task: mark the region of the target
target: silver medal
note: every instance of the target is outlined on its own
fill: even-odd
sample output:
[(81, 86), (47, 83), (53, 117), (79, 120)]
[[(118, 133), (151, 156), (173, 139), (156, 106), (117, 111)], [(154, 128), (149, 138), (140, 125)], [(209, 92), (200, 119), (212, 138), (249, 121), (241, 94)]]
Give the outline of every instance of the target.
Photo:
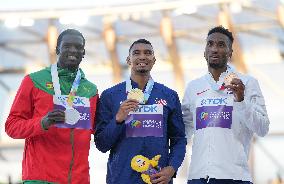
[(66, 109), (65, 112), (65, 120), (67, 124), (73, 125), (77, 123), (80, 119), (80, 114), (77, 110), (72, 108), (73, 109), (69, 108), (71, 109)]

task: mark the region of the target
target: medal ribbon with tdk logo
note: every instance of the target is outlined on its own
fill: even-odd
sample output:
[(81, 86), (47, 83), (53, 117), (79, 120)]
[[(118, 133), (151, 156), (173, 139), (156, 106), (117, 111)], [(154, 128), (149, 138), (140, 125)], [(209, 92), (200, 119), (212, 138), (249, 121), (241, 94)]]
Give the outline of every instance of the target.
[[(143, 104), (146, 104), (151, 94), (154, 84), (154, 80), (150, 77), (150, 78), (147, 83), (146, 87), (143, 93), (144, 93), (144, 97)], [(130, 77), (127, 81), (126, 79), (126, 94), (132, 90), (130, 89), (134, 89), (132, 87)]]
[[(63, 98), (60, 98), (62, 105), (66, 108), (72, 108), (73, 104), (79, 84), (80, 84), (81, 77), (81, 73), (79, 69), (78, 68), (76, 76), (73, 83), (69, 94), (67, 100), (67, 104)], [(61, 92), (60, 87), (58, 73), (57, 68), (57, 64), (52, 64), (51, 66), (51, 70), (52, 80), (54, 88), (55, 94), (57, 96), (61, 96)]]

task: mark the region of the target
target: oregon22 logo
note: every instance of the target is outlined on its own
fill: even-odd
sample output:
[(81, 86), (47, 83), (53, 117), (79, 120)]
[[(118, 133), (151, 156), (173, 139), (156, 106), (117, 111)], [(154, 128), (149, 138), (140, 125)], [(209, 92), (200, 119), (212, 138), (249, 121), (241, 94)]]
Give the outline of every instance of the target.
[(207, 120), (209, 116), (210, 115), (206, 112), (202, 112), (200, 115), (200, 118), (203, 120)]

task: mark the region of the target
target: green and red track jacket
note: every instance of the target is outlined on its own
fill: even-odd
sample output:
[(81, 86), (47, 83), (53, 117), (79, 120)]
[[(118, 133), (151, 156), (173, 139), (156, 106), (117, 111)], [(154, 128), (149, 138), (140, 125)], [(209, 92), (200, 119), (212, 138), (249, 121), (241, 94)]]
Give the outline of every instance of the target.
[[(58, 128), (52, 125), (48, 130), (44, 130), (41, 125), (41, 119), (50, 111), (54, 109), (53, 98), (54, 92), (52, 83), (50, 67), (44, 69), (26, 76), (23, 80), (14, 100), (11, 110), (6, 122), (5, 127), (6, 133), (11, 137), (17, 139), (25, 139), (25, 144), (22, 165), (22, 177), (23, 181), (54, 183), (58, 183), (62, 184), (67, 183), (81, 183), (85, 184), (90, 183), (88, 155), (89, 155), (90, 141), (93, 130), (70, 128)], [(82, 76), (81, 80), (76, 96), (89, 98), (90, 102), (90, 108), (91, 124), (94, 128), (94, 124), (96, 105), (98, 100), (97, 87), (86, 79), (81, 70)], [(68, 95), (77, 72), (72, 72), (66, 69), (62, 69), (58, 68), (58, 72), (62, 95)]]

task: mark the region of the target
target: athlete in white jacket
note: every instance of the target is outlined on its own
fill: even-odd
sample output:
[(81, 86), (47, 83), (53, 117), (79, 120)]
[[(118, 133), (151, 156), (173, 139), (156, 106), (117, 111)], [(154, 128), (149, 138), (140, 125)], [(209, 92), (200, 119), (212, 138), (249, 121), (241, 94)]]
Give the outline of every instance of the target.
[(248, 163), (250, 145), (254, 132), (259, 136), (264, 136), (268, 133), (269, 127), (269, 121), (265, 105), (264, 99), (257, 80), (250, 76), (241, 74), (235, 71), (232, 66), (228, 66), (228, 61), (232, 55), (232, 51), (233, 38), (232, 33), (220, 26), (211, 29), (208, 33), (207, 40), (204, 56), (207, 61), (208, 67), (208, 73), (200, 78), (192, 81), (188, 84), (185, 93), (182, 106), (184, 121), (188, 140), (194, 135), (193, 142), (191, 162), (189, 170), (188, 184), (201, 184), (205, 183), (216, 184), (247, 184), (253, 182), (249, 172)]

